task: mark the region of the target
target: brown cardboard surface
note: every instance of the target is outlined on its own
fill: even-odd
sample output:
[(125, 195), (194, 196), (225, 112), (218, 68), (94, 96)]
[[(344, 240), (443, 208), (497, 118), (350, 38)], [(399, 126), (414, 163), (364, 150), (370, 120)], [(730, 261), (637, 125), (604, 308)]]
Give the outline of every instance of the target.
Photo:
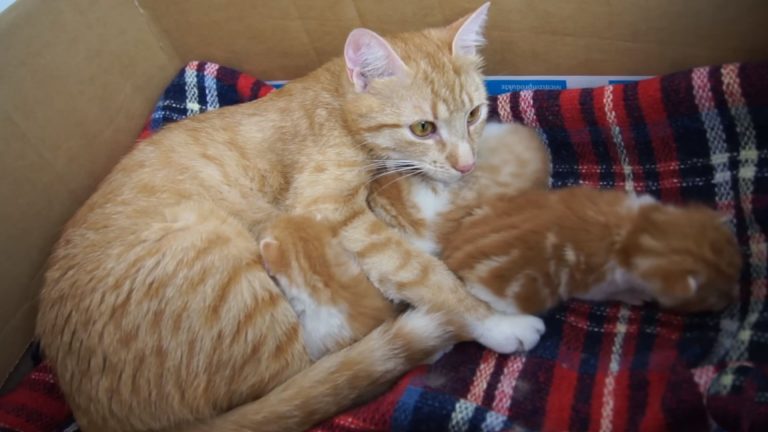
[(0, 159), (0, 257), (0, 379), (10, 369), (31, 339), (35, 310), (34, 304), (43, 264), (62, 225), (93, 190), (96, 184), (131, 145), (154, 101), (181, 64), (171, 51), (161, 47), (155, 33), (150, 31), (145, 18), (132, 3), (119, 0), (100, 1), (74, 0), (59, 2), (24, 0), (13, 5), (0, 16), (0, 117), (0, 141), (3, 153)]
[[(485, 51), (488, 74), (558, 75), (595, 74), (628, 75), (660, 74), (704, 64), (768, 58), (768, 2), (761, 0), (691, 0), (679, 1), (657, 0), (496, 0), (492, 2), (487, 34), (489, 43)], [(482, 4), (483, 0), (226, 0), (137, 0), (165, 34), (184, 60), (200, 59), (211, 60), (247, 71), (265, 79), (291, 79), (305, 74), (328, 59), (341, 53), (346, 34), (354, 27), (363, 26), (385, 33), (446, 24)]]
[[(289, 79), (301, 76), (341, 52), (348, 31), (362, 25), (383, 33), (443, 25), (476, 8), (483, 0), (134, 0), (70, 1), (20, 0), (0, 16), (0, 141), (3, 153), (0, 162), (0, 345), (0, 377), (4, 376), (31, 339), (34, 322), (35, 300), (45, 260), (61, 227), (114, 164), (129, 149), (156, 97), (183, 62), (193, 59), (210, 60), (246, 71), (265, 79)], [(697, 65), (740, 60), (768, 59), (768, 3), (764, 0), (495, 0), (491, 7), (486, 54), (489, 74), (660, 74)]]
[(493, 3), (489, 29), (489, 72), (504, 74), (575, 74), (595, 75), (606, 74), (653, 75), (667, 73), (700, 65), (739, 61), (768, 59), (768, 2), (760, 0), (690, 0), (684, 1), (646, 0), (607, 1), (603, 0), (559, 1), (511, 0)]

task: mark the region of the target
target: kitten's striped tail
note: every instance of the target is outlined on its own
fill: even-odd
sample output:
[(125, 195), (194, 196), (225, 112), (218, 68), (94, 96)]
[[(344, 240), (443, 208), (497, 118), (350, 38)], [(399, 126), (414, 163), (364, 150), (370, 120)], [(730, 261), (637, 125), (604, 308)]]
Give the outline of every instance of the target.
[(386, 322), (361, 340), (346, 348), (323, 358), (276, 388), (260, 399), (244, 405), (206, 422), (187, 428), (184, 432), (216, 431), (221, 432), (280, 432), (301, 431), (342, 411), (367, 400), (385, 391), (396, 379), (415, 366), (424, 363), (432, 356), (456, 342), (446, 322), (438, 315), (413, 309), (393, 321)]

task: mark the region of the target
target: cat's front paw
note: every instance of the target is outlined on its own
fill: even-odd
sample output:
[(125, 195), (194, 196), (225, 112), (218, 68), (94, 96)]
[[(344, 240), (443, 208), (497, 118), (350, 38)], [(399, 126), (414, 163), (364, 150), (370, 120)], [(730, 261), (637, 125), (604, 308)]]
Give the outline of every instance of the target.
[(529, 315), (506, 315), (496, 314), (472, 326), (475, 339), (481, 344), (499, 353), (508, 354), (517, 351), (527, 351), (534, 347), (538, 342), (545, 329), (544, 321), (539, 318)]

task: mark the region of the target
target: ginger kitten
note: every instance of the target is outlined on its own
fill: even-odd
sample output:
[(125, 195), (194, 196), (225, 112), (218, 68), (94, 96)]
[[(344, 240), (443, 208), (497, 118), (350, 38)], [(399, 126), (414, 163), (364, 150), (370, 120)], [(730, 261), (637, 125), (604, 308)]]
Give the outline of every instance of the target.
[(264, 239), (259, 242), (262, 259), (267, 273), (277, 281), (278, 285), (296, 313), (302, 326), (304, 342), (310, 357), (315, 360), (347, 346), (365, 336), (384, 322), (395, 318), (404, 309), (391, 303), (366, 277), (353, 255), (344, 249), (330, 228), (313, 217), (288, 215), (279, 218), (267, 229)]
[[(301, 430), (383, 389), (405, 371), (458, 340), (476, 340), (499, 352), (523, 350), (520, 334), (539, 336), (543, 323), (537, 318), (522, 320), (500, 314), (468, 293), (459, 279), (439, 260), (409, 243), (367, 206), (372, 182), (380, 170), (415, 169), (430, 183), (429, 194), (462, 182), (475, 163), (475, 152), (488, 115), (479, 52), (489, 4), (448, 26), (384, 38), (367, 29), (351, 31), (341, 56), (261, 100), (204, 113), (169, 126), (143, 142), (123, 158), (65, 227), (52, 253), (40, 297), (37, 332), (65, 395), (83, 431), (242, 430), (278, 431)], [(318, 216), (337, 236), (344, 249), (351, 251), (371, 283), (392, 301), (409, 303), (417, 309), (385, 323), (357, 342), (316, 362), (305, 349), (303, 330), (290, 304), (262, 267), (258, 241), (266, 228), (281, 214)]]
[(741, 263), (738, 244), (718, 213), (701, 206), (681, 207), (661, 204), (648, 195), (637, 197), (618, 191), (597, 190), (585, 187), (573, 187), (551, 191), (530, 191), (514, 195), (499, 195), (474, 211), (466, 218), (446, 224), (440, 236), (443, 258), (448, 266), (462, 278), (471, 292), (501, 312), (535, 314), (543, 312), (561, 301), (572, 297), (590, 300), (618, 300), (633, 304), (656, 300), (662, 307), (689, 312), (719, 310), (736, 300)]

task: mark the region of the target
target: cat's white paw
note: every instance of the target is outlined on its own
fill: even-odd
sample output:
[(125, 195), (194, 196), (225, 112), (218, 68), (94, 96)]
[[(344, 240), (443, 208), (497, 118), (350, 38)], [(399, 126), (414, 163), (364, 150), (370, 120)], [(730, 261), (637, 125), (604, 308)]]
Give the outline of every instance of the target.
[(477, 341), (488, 348), (500, 353), (506, 354), (518, 351), (527, 351), (534, 347), (538, 342), (545, 329), (544, 323), (540, 318), (529, 315), (505, 315), (497, 314), (473, 325), (472, 330)]

